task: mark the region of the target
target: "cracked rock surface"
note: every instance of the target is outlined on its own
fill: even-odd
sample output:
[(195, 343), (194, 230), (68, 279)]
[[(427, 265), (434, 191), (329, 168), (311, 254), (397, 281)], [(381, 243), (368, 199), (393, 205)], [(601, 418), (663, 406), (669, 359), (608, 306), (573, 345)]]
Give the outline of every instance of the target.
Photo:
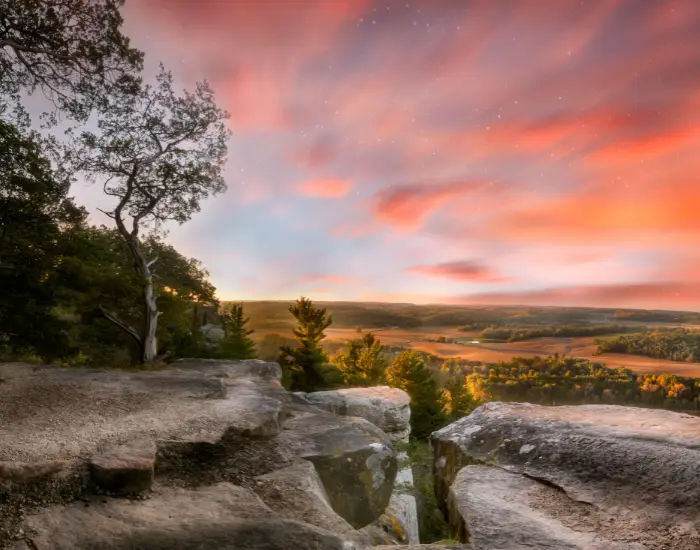
[[(490, 543), (477, 544), (480, 534), (493, 528), (498, 516), (474, 515), (473, 499), (480, 495), (491, 505), (503, 508), (503, 515), (509, 515), (507, 500), (498, 501), (496, 492), (499, 487), (523, 509), (530, 509), (535, 517), (572, 530), (584, 542), (591, 532), (602, 540), (628, 545), (621, 548), (692, 550), (700, 547), (700, 417), (660, 410), (601, 405), (550, 407), (521, 403), (495, 403), (481, 406), (470, 415), (432, 434), (436, 489), (441, 505), (457, 530), (463, 524), (462, 538), (472, 540), (476, 548), (501, 548)], [(465, 468), (476, 464), (488, 465), (497, 470)], [(510, 472), (515, 478), (502, 475), (499, 471)], [(536, 522), (525, 522), (534, 528)]]
[[(391, 439), (380, 429), (363, 419), (337, 416), (297, 401), (280, 386), (281, 370), (277, 364), (258, 361), (224, 361), (188, 359), (175, 362), (169, 368), (156, 371), (108, 371), (60, 368), (13, 363), (0, 365), (2, 388), (0, 395), (0, 548), (58, 549), (129, 548), (282, 548), (351, 550), (365, 547), (366, 536), (355, 529), (358, 522), (372, 521), (382, 513), (393, 487), (396, 465)], [(361, 512), (336, 503), (342, 492)]]

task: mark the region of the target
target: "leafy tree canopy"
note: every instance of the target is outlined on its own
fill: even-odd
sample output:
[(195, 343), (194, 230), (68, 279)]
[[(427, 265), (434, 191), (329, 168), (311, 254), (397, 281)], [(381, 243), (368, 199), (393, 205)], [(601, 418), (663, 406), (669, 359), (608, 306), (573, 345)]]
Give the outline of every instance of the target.
[(53, 316), (54, 290), (47, 282), (48, 275), (60, 258), (61, 230), (80, 223), (86, 214), (67, 197), (68, 182), (53, 171), (49, 162), (42, 154), (39, 144), (31, 138), (25, 136), (15, 127), (0, 121), (0, 290), (0, 340), (13, 349), (18, 350), (33, 347), (49, 358), (66, 351), (66, 341), (62, 324)]
[(342, 351), (335, 355), (332, 362), (342, 373), (345, 384), (351, 386), (369, 386), (380, 385), (386, 383), (385, 374), (388, 363), (384, 353), (384, 349), (379, 340), (371, 333), (367, 333), (360, 338), (351, 340), (346, 351)]
[(101, 179), (105, 193), (118, 199), (114, 209), (105, 213), (114, 220), (119, 233), (124, 240), (142, 285), (143, 304), (147, 313), (144, 327), (140, 332), (112, 311), (107, 317), (140, 343), (143, 362), (152, 361), (157, 356), (158, 295), (153, 291), (154, 266), (159, 256), (149, 256), (143, 244), (143, 229), (157, 230), (159, 224), (166, 221), (185, 222), (199, 209), (200, 201), (225, 189), (222, 172), (226, 156), (228, 133), (224, 121), (227, 116), (216, 104), (211, 90), (206, 83), (198, 83), (194, 91), (178, 95), (174, 92), (172, 75), (161, 67), (154, 85), (143, 86), (137, 93), (112, 93), (101, 107), (97, 133), (86, 131), (80, 135), (73, 157), (74, 165), (92, 179)]
[(433, 374), (418, 352), (407, 350), (398, 353), (387, 370), (386, 375), (389, 385), (406, 391), (411, 399), (411, 436), (420, 439), (427, 437), (430, 433), (443, 425), (445, 420), (440, 404), (440, 394)]
[(14, 118), (27, 121), (22, 105), (22, 94), (40, 90), (62, 112), (80, 120), (86, 119), (93, 108), (104, 101), (108, 91), (117, 87), (132, 88), (137, 80), (136, 76), (141, 69), (143, 54), (131, 46), (129, 39), (121, 33), (122, 18), (119, 12), (123, 0), (0, 0), (0, 95), (14, 104)]

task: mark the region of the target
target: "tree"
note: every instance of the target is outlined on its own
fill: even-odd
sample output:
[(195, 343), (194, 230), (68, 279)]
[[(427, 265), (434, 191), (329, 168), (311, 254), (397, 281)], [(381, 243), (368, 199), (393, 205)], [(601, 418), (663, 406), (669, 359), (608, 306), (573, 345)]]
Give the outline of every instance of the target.
[(225, 336), (221, 343), (221, 353), (225, 358), (236, 359), (247, 359), (255, 356), (255, 345), (250, 336), (254, 331), (245, 327), (250, 318), (245, 317), (243, 311), (243, 303), (234, 304), (223, 313), (222, 318), (222, 324), (225, 332)]
[(468, 391), (466, 385), (465, 377), (462, 373), (458, 360), (450, 359), (443, 363), (440, 370), (443, 376), (441, 401), (443, 413), (450, 421), (458, 419), (470, 413), (477, 405), (471, 395)]
[(355, 386), (370, 386), (383, 384), (386, 380), (385, 373), (388, 363), (384, 355), (384, 349), (379, 340), (371, 333), (366, 333), (361, 338), (350, 340), (347, 352), (339, 352), (333, 359), (333, 364), (337, 366), (342, 374), (346, 385)]
[(328, 377), (329, 371), (327, 354), (320, 343), (325, 337), (324, 331), (332, 322), (332, 318), (327, 313), (325, 308), (315, 308), (311, 300), (301, 296), (294, 304), (289, 306), (289, 310), (297, 322), (297, 326), (293, 331), (298, 343), (297, 347), (282, 346), (279, 361), (284, 368), (287, 384), (291, 389), (306, 391), (317, 389), (326, 385), (329, 381)]
[(39, 144), (30, 137), (22, 135), (16, 127), (0, 121), (0, 343), (10, 347), (14, 352), (33, 349), (49, 360), (67, 351), (66, 326), (52, 314), (55, 303), (55, 293), (47, 278), (59, 258), (61, 234), (63, 228), (80, 223), (86, 214), (67, 197), (69, 182), (54, 171), (46, 158), (42, 155)]
[[(60, 110), (79, 120), (86, 119), (92, 108), (104, 101), (107, 91), (117, 86), (127, 88), (133, 86), (137, 79), (133, 76), (141, 70), (143, 54), (130, 46), (129, 39), (121, 34), (122, 19), (119, 10), (124, 1), (116, 0), (0, 0), (0, 95), (14, 103), (17, 118), (24, 119), (21, 99), (22, 93), (32, 93), (38, 89)], [(4, 111), (0, 105), (0, 116)]]
[[(130, 253), (117, 229), (102, 227), (91, 227), (85, 224), (64, 232), (61, 241), (61, 257), (48, 281), (56, 295), (56, 310), (68, 321), (71, 346), (75, 353), (68, 359), (72, 362), (93, 366), (125, 366), (140, 361), (141, 347), (132, 337), (105, 318), (99, 306), (110, 311), (119, 310), (121, 319), (133, 326), (142, 325), (144, 312), (139, 292), (141, 285), (138, 273), (130, 266)], [(162, 353), (173, 356), (193, 356), (202, 352), (204, 345), (203, 337), (194, 323), (194, 310), (197, 305), (215, 303), (215, 289), (208, 280), (208, 274), (197, 260), (184, 257), (172, 247), (151, 236), (143, 241), (144, 252), (149, 256), (158, 256), (158, 277), (154, 279), (155, 291), (159, 296), (159, 310), (158, 339)]]
[(440, 407), (440, 395), (434, 376), (421, 357), (416, 351), (406, 350), (401, 352), (396, 356), (387, 370), (386, 374), (389, 385), (403, 390), (409, 394), (411, 401), (411, 435), (418, 439), (424, 438), (444, 424), (445, 418)]
[(194, 91), (178, 96), (173, 89), (172, 75), (161, 67), (154, 86), (145, 85), (135, 93), (113, 93), (100, 109), (99, 134), (87, 131), (80, 135), (73, 157), (76, 166), (92, 179), (102, 178), (104, 193), (118, 200), (114, 209), (104, 213), (114, 220), (118, 231), (126, 244), (141, 282), (144, 312), (144, 326), (140, 331), (124, 321), (114, 311), (104, 310), (106, 316), (140, 344), (143, 362), (153, 361), (158, 352), (156, 335), (159, 313), (153, 282), (154, 274), (153, 267), (159, 256), (148, 257), (142, 243), (142, 230), (157, 230), (160, 224), (169, 221), (184, 223), (197, 211), (201, 200), (225, 190), (222, 171), (226, 156), (228, 132), (223, 121), (228, 115), (216, 105), (212, 91), (206, 83), (198, 83)]

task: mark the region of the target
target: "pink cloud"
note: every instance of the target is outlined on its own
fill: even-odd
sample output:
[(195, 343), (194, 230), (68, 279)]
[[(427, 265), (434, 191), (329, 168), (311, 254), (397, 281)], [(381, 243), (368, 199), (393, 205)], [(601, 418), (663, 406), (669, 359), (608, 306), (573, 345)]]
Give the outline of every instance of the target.
[(429, 214), (450, 200), (484, 186), (484, 182), (476, 181), (461, 181), (444, 184), (405, 185), (387, 188), (376, 196), (375, 211), (376, 216), (382, 221), (401, 228), (407, 229), (420, 227)]
[(536, 305), (571, 306), (666, 308), (675, 308), (683, 310), (700, 310), (700, 284), (678, 281), (649, 283), (629, 283), (573, 286), (524, 291), (484, 293), (469, 295), (458, 300), (463, 303), (486, 304), (513, 304)]
[(506, 280), (489, 267), (474, 261), (457, 261), (430, 265), (418, 265), (407, 268), (406, 271), (413, 274), (450, 279), (461, 281), (502, 282)]
[(320, 198), (341, 198), (347, 195), (352, 188), (352, 184), (346, 180), (338, 179), (325, 179), (321, 180), (310, 180), (303, 183), (298, 186), (298, 190), (301, 195), (306, 196)]

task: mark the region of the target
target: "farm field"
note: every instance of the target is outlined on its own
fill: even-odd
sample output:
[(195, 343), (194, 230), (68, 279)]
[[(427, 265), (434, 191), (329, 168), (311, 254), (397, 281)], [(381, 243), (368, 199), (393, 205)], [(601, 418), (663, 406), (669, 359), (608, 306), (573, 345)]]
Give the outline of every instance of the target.
[[(597, 355), (595, 337), (547, 337), (515, 342), (476, 342), (478, 332), (471, 333), (461, 331), (456, 327), (436, 326), (410, 329), (396, 328), (373, 328), (367, 330), (377, 335), (385, 346), (408, 348), (426, 352), (445, 358), (461, 358), (474, 361), (489, 362), (505, 361), (517, 356), (529, 357), (558, 354), (588, 359), (603, 363), (610, 368), (625, 367), (636, 373), (645, 374), (665, 372), (687, 377), (700, 377), (700, 363), (692, 363), (652, 358), (638, 355), (611, 353)], [(327, 338), (323, 341), (331, 353), (341, 347), (346, 341), (358, 337), (356, 328), (332, 327), (326, 330)], [(255, 339), (260, 342), (267, 334), (277, 334), (292, 338), (290, 327), (284, 325), (277, 328), (269, 327), (256, 330)], [(445, 343), (435, 341), (441, 336), (449, 339), (460, 338), (463, 343)]]

